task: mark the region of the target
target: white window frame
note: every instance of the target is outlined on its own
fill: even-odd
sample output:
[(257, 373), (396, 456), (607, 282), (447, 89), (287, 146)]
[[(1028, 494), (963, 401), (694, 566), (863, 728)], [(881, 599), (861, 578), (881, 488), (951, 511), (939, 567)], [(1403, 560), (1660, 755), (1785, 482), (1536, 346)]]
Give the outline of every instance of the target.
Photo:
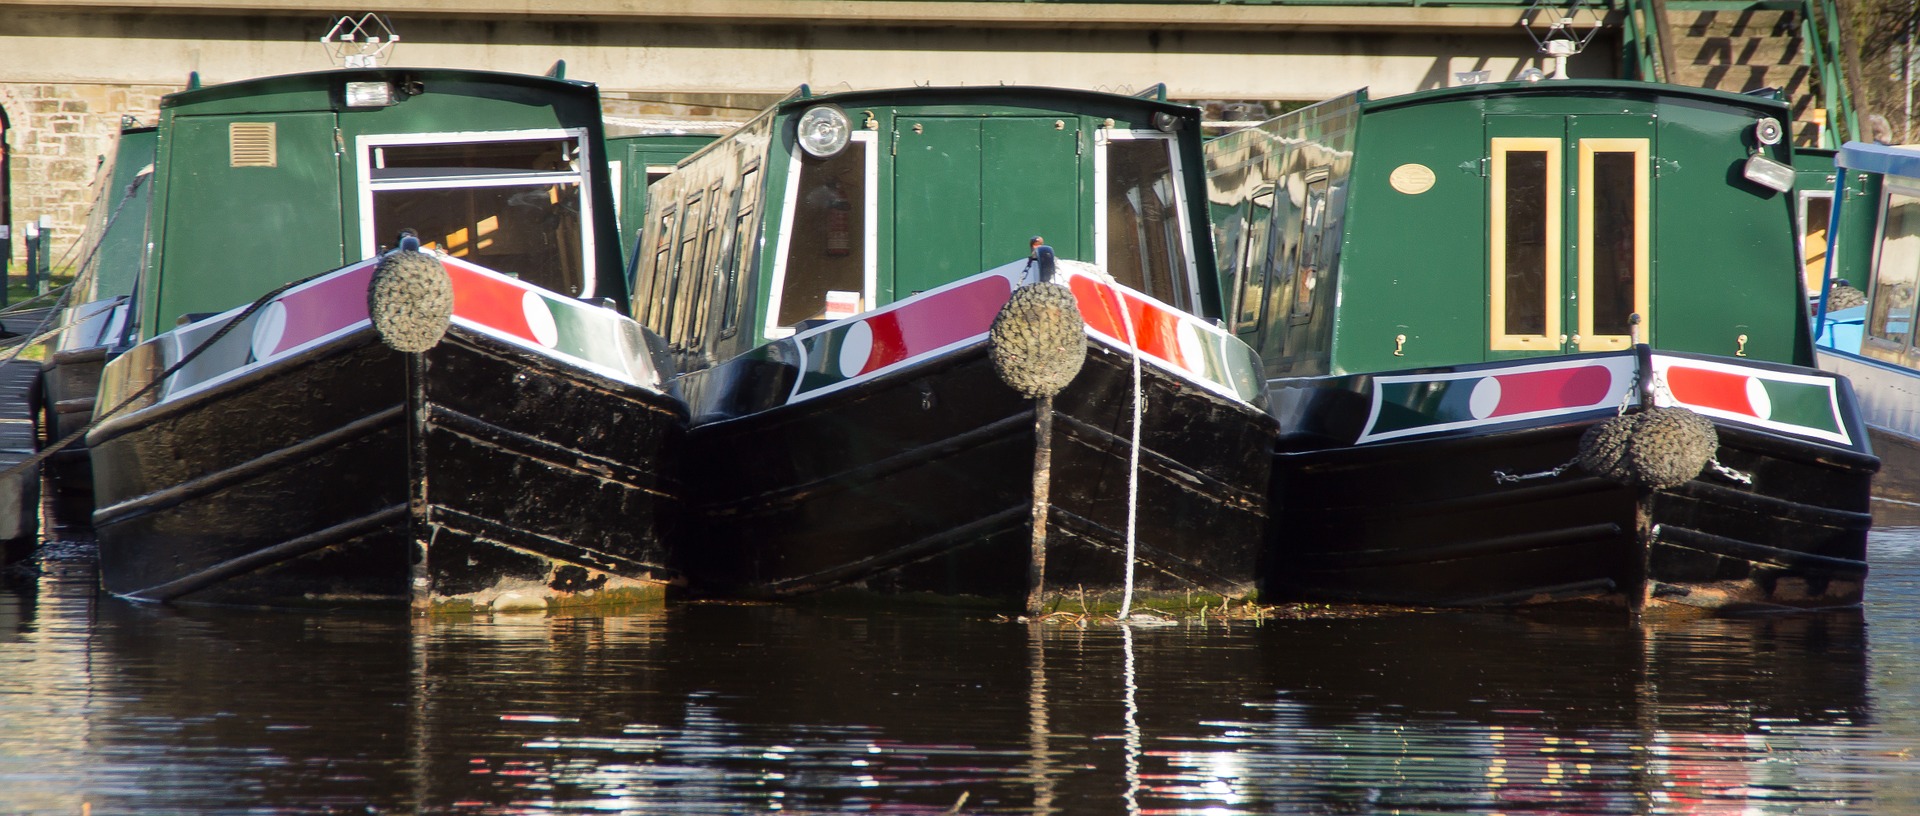
[[(372, 257), (377, 251), (378, 239), (373, 226), (373, 195), (377, 191), (525, 186), (562, 181), (577, 181), (580, 187), (582, 290), (576, 297), (589, 298), (595, 295), (598, 268), (594, 238), (594, 187), (590, 169), (594, 160), (592, 143), (585, 128), (548, 128), (516, 131), (468, 131), (396, 134), (366, 134), (355, 138), (359, 199), (360, 258)], [(578, 159), (574, 170), (566, 172), (536, 172), (443, 177), (430, 179), (376, 180), (372, 178), (374, 149), (402, 145), (465, 144), (570, 139), (576, 147)]]
[[(865, 192), (863, 205), (863, 276), (862, 311), (877, 308), (878, 212), (878, 132), (870, 130), (861, 130), (850, 133), (849, 144), (864, 143), (865, 159), (863, 171)], [(771, 280), (763, 334), (768, 339), (779, 339), (793, 335), (796, 328), (777, 325), (780, 311), (801, 172), (801, 149), (796, 142), (791, 150), (785, 188), (782, 199), (782, 216), (775, 251), (776, 255)]]
[(1176, 135), (1153, 130), (1103, 128), (1095, 130), (1094, 149), (1094, 224), (1095, 262), (1103, 271), (1108, 270), (1109, 254), (1107, 235), (1108, 187), (1108, 144), (1114, 140), (1158, 140), (1165, 143), (1168, 151), (1180, 232), (1187, 293), (1187, 307), (1198, 312), (1200, 303), (1197, 263), (1193, 245), (1194, 240), (1186, 197), (1184, 169)]

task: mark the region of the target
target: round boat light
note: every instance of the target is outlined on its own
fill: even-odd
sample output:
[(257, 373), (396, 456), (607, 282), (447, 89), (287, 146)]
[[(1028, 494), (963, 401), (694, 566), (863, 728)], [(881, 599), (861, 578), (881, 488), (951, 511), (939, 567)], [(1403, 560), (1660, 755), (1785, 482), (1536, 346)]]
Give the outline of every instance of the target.
[(821, 105), (806, 110), (800, 117), (797, 124), (797, 135), (799, 143), (806, 152), (816, 157), (825, 158), (835, 155), (844, 149), (850, 138), (850, 123), (843, 111), (835, 105)]
[(1174, 133), (1178, 129), (1179, 121), (1177, 117), (1166, 112), (1155, 112), (1152, 117), (1152, 123), (1155, 129), (1165, 133)]
[(1771, 146), (1777, 144), (1781, 141), (1783, 134), (1782, 126), (1776, 119), (1769, 117), (1759, 119), (1755, 126), (1755, 138), (1761, 146)]

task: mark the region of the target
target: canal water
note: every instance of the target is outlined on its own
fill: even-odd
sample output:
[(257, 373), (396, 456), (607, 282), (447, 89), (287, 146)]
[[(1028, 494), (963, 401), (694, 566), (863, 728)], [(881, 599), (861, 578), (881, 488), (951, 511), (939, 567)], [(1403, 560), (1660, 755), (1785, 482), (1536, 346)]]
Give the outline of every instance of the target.
[(1859, 612), (1645, 624), (1486, 613), (1417, 613), (1142, 626), (1030, 624), (948, 612), (692, 603), (619, 615), (412, 620), (403, 615), (152, 608), (101, 596), (84, 546), (0, 587), (0, 813), (100, 814), (991, 813), (1136, 814), (1920, 814), (1920, 513), (1878, 506), (1867, 606)]

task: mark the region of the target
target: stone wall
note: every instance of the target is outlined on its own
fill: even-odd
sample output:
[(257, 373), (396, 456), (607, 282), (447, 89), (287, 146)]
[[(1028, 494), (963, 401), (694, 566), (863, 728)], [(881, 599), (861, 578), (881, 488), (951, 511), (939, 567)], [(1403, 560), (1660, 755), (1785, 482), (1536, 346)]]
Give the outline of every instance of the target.
[(0, 108), (5, 109), (10, 124), (5, 137), (11, 168), (12, 263), (24, 264), (25, 252), (21, 239), (24, 225), (49, 216), (54, 234), (53, 254), (55, 261), (76, 262), (70, 251), (82, 233), (93, 198), (92, 186), (102, 159), (110, 153), (125, 115), (150, 125), (157, 117), (160, 97), (177, 87), (156, 85), (0, 83)]

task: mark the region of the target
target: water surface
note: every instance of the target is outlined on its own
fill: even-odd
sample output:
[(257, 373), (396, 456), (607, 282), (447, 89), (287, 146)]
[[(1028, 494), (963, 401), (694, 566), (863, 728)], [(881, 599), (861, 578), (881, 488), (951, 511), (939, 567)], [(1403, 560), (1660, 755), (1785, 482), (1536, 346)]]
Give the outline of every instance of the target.
[(1025, 624), (954, 612), (693, 603), (612, 616), (511, 615), (426, 621), (390, 614), (154, 608), (100, 596), (84, 549), (0, 586), (0, 813), (598, 813), (1091, 813), (1920, 814), (1920, 514), (1878, 505), (1867, 606), (1856, 612), (1630, 625), (1620, 621), (1456, 612), (1135, 627)]

